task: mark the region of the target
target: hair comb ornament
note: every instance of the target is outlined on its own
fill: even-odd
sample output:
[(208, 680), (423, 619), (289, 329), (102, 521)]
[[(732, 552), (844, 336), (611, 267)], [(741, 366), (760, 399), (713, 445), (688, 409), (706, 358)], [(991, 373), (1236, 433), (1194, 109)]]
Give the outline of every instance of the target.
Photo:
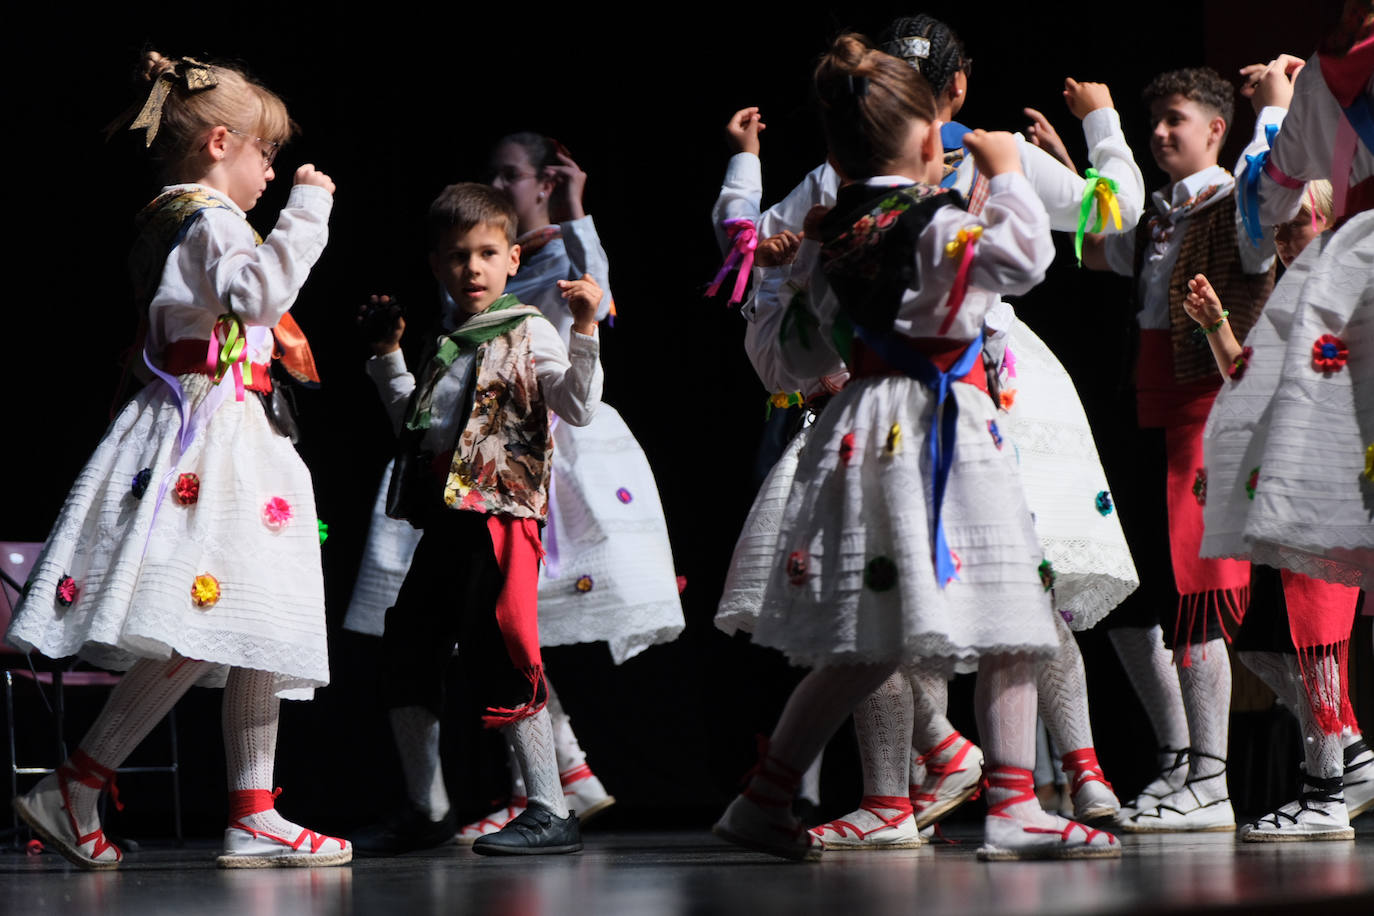
[(187, 91), (193, 93), (213, 88), (218, 84), (210, 66), (188, 57), (174, 60), (170, 66), (155, 77), (148, 98), (143, 107), (130, 125), (129, 130), (145, 129), (145, 148), (150, 147), (158, 132), (164, 104), (173, 84), (179, 80)]
[(920, 36), (908, 36), (897, 39), (897, 44), (899, 48), (899, 56), (915, 66), (914, 61), (928, 59), (931, 51), (931, 43), (928, 38)]

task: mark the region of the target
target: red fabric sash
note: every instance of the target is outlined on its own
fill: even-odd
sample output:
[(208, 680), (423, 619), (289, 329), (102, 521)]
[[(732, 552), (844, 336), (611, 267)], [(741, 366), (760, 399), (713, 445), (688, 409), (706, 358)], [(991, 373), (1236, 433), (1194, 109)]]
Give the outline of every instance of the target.
[[(915, 338), (893, 335), (897, 339), (912, 349), (923, 354), (943, 372), (947, 372), (968, 346), (969, 341), (956, 341), (945, 338)], [(895, 375), (904, 375), (903, 371), (890, 366), (855, 337), (852, 346), (850, 372), (852, 378), (877, 377)], [(980, 360), (968, 373), (957, 381), (975, 386), (986, 394), (989, 392), (986, 373)]]
[(1174, 378), (1171, 330), (1141, 330), (1136, 370), (1137, 416), (1139, 427), (1152, 428), (1204, 423), (1221, 384), (1220, 373), (1204, 382), (1180, 384)]
[[(191, 338), (174, 341), (168, 346), (164, 354), (164, 370), (172, 375), (195, 374), (213, 375), (213, 369), (207, 363), (207, 352), (210, 345), (208, 340)], [(252, 363), (251, 383), (244, 384), (246, 389), (269, 394), (272, 390), (269, 364)]]
[(538, 580), (539, 564), (543, 554), (536, 520), (529, 518), (518, 518), (502, 515), (487, 516), (487, 524), (497, 562), (504, 575), (504, 583), (495, 607), (496, 619), (512, 664), (529, 678), (532, 692), (530, 701), (514, 708), (489, 707), (481, 718), (488, 728), (499, 728), (538, 713), (547, 703), (547, 691), (544, 687), (538, 628)]
[(1332, 646), (1349, 639), (1353, 625), (1360, 589), (1315, 579), (1287, 569), (1280, 569), (1281, 579), (1294, 645), (1299, 649)]
[(1199, 553), (1203, 529), (1203, 508), (1192, 491), (1198, 469), (1203, 468), (1203, 422), (1166, 427), (1167, 477), (1167, 501), (1171, 557), (1175, 582), (1182, 609), (1190, 613), (1226, 612), (1239, 621), (1248, 602), (1250, 564), (1245, 561), (1200, 558)]

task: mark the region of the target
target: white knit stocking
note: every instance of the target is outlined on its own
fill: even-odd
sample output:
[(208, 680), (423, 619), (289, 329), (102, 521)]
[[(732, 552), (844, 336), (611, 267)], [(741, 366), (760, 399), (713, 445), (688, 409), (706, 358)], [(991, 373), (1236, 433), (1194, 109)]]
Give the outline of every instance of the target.
[[(896, 668), (891, 664), (829, 666), (813, 670), (793, 690), (770, 739), (768, 755), (800, 778), (801, 774), (818, 755), (828, 740), (859, 703), (882, 684)], [(758, 795), (790, 802), (795, 786), (785, 787), (774, 781), (755, 777), (750, 784), (750, 790)]]
[(1162, 629), (1157, 625), (1149, 629), (1124, 627), (1110, 630), (1109, 635), (1130, 681), (1143, 705), (1155, 734), (1156, 741), (1161, 748), (1183, 749), (1189, 746), (1188, 718), (1184, 707), (1179, 679), (1170, 652), (1164, 647)]
[(854, 709), (853, 713), (863, 777), (863, 795), (907, 797), (910, 755), (912, 711), (912, 693), (909, 679), (902, 671), (896, 671)]
[(451, 809), (444, 780), (440, 752), (440, 722), (433, 712), (424, 706), (395, 707), (389, 711), (389, 719), (402, 766), (408, 797), (413, 807), (433, 822), (441, 821)]
[[(272, 791), (280, 700), (274, 693), (275, 675), (270, 672), (235, 667), (230, 673), (224, 690), (222, 720), (229, 791), (256, 790)], [(303, 828), (283, 818), (274, 807), (240, 818), (239, 822), (250, 829), (293, 841), (299, 836)]]
[[(948, 681), (942, 676), (912, 667), (907, 669), (914, 707), (912, 730), (912, 740), (913, 758), (926, 753), (946, 739), (954, 730), (947, 717)], [(919, 783), (913, 776), (913, 783)]]
[(1228, 795), (1225, 774), (1225, 761), (1228, 753), (1229, 719), (1232, 684), (1230, 660), (1224, 640), (1217, 638), (1188, 648), (1177, 665), (1190, 738), (1190, 756), (1189, 789), (1203, 803), (1224, 799)]
[[(989, 806), (1010, 801), (1018, 796), (1017, 791), (998, 787), (994, 772), (999, 768), (1007, 767), (1030, 771), (1035, 764), (1036, 693), (1033, 662), (1024, 655), (993, 655), (980, 658), (975, 697), (975, 708), (991, 783), (986, 791)], [(1031, 790), (1024, 798), (1003, 807), (1004, 815), (1027, 825), (1049, 829), (1062, 829), (1062, 820), (1043, 811)]]
[(1242, 663), (1273, 691), (1281, 703), (1296, 715), (1306, 701), (1302, 694), (1301, 681), (1294, 677), (1285, 659), (1293, 657), (1278, 652), (1246, 650), (1238, 653)]
[[(80, 742), (79, 749), (98, 764), (111, 770), (117, 769), (186, 691), (213, 666), (208, 663), (175, 657), (167, 661), (140, 660), (123, 675), (94, 723)], [(102, 789), (69, 779), (67, 785), (73, 815), (83, 836), (98, 827), (97, 805)]]
[(564, 709), (552, 683), (546, 675), (545, 679), (548, 700), (547, 707), (550, 714), (557, 765), (560, 776), (581, 767), (586, 761), (586, 757), (571, 726), (570, 718)]
[[(1330, 733), (1323, 728), (1313, 707), (1313, 703), (1320, 703), (1330, 708), (1339, 709), (1341, 700), (1337, 659), (1331, 655), (1321, 655), (1309, 663), (1320, 671), (1309, 672), (1316, 677), (1309, 677), (1307, 681), (1324, 685), (1331, 695), (1308, 698), (1305, 688), (1298, 686), (1298, 701), (1295, 707), (1304, 738), (1304, 754), (1307, 773), (1312, 776), (1326, 778), (1341, 776), (1344, 770), (1343, 737), (1340, 731)], [(1288, 669), (1290, 679), (1297, 685), (1302, 685), (1303, 679), (1297, 656), (1284, 655), (1283, 659)]]
[(1044, 722), (1060, 754), (1094, 746), (1086, 694), (1087, 688), (1082, 656), (1075, 637), (1057, 613), (1054, 617), (1059, 637), (1059, 650), (1049, 662), (1040, 666), (1036, 674), (1039, 713)]
[(533, 715), (523, 718), (501, 728), (501, 732), (513, 746), (526, 785), (526, 795), (531, 803), (538, 803), (560, 818), (566, 818), (569, 814), (558, 771), (551, 718), (547, 707)]

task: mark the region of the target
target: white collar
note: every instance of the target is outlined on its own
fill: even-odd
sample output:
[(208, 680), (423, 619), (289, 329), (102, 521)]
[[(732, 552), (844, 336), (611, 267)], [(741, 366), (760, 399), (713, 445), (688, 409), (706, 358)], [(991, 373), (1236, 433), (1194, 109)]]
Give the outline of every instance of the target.
[(1230, 185), (1235, 181), (1230, 173), (1219, 165), (1213, 165), (1192, 174), (1165, 188), (1153, 192), (1152, 198), (1156, 207), (1161, 213), (1166, 214), (1190, 200), (1207, 187), (1214, 185)]

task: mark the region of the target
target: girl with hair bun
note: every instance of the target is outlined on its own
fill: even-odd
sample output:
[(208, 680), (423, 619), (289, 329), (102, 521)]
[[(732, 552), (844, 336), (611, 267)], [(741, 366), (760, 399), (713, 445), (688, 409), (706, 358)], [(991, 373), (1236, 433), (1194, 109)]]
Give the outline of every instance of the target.
[(34, 568), (6, 637), (13, 645), (57, 658), (75, 655), (126, 672), (76, 751), (51, 774), (13, 802), (17, 812), (45, 842), (82, 868), (113, 869), (123, 855), (102, 833), (97, 802), (114, 785), (116, 769), (191, 685), (224, 686), (223, 726), (229, 783), (229, 822), (218, 864), (223, 867), (342, 865), (352, 858), (349, 843), (292, 824), (274, 810), (273, 773), (280, 696), (305, 699), (328, 680), (323, 588), (311, 478), (288, 437), (275, 429), (263, 398), (273, 389), (269, 368), (275, 353), (297, 378), (317, 381), (309, 349), (288, 312), (325, 244), (334, 183), (312, 165), (302, 165), (274, 230), (262, 240), (244, 218), (274, 175), (273, 159), (294, 128), (281, 99), (234, 68), (148, 53), (144, 61), (146, 99), (132, 124), (162, 167), (167, 185), (139, 216), (140, 231), (131, 259), (134, 288), (148, 326), (143, 357), (154, 379), (119, 412), (79, 476)]
[[(1047, 814), (1037, 804), (1029, 768), (1034, 762), (1035, 661), (1052, 656), (1060, 645), (1039, 564), (1041, 555), (1011, 450), (1005, 449), (981, 361), (984, 318), (1002, 293), (1025, 292), (1039, 282), (1053, 255), (1047, 214), (1022, 174), (1017, 144), (1012, 135), (974, 131), (962, 139), (988, 181), (988, 200), (979, 216), (964, 210), (961, 196), (937, 188), (945, 167), (935, 103), (927, 84), (907, 65), (845, 34), (821, 61), (814, 76), (831, 160), (845, 181), (828, 212), (812, 215), (796, 263), (816, 263), (808, 298), (793, 299), (789, 326), (811, 329), (777, 338), (775, 367), (790, 380), (818, 379), (847, 366), (852, 377), (823, 410), (800, 454), (779, 529), (754, 639), (813, 669), (795, 689), (746, 786), (714, 827), (718, 836), (789, 859), (817, 859), (826, 842), (794, 821), (788, 809), (800, 775), (846, 716), (905, 663), (945, 671), (979, 669), (976, 704), (989, 765), (983, 859), (1119, 856), (1115, 837)], [(910, 745), (910, 719), (896, 717), (894, 746)], [(876, 801), (910, 810), (906, 795)]]
[[(1081, 820), (1109, 819), (1120, 807), (1097, 762), (1087, 704), (1084, 668), (1073, 631), (1093, 626), (1137, 586), (1137, 576), (1116, 515), (1099, 497), (1111, 494), (1071, 379), (1045, 344), (1002, 302), (987, 313), (985, 363), (1006, 390), (998, 422), (1020, 457), (1022, 480), (1042, 549), (1056, 576), (1054, 592), (1059, 647), (1054, 657), (1036, 669), (1040, 712), (1072, 775), (1074, 816)], [(914, 843), (916, 830), (939, 821), (978, 789), (982, 752), (953, 727), (946, 716), (947, 675), (913, 668), (895, 675), (854, 712), (864, 779), (864, 799), (857, 811), (814, 829), (830, 846), (867, 849), (898, 848)], [(949, 27), (927, 15), (897, 19), (887, 30), (883, 48), (929, 78), (936, 105), (945, 162), (941, 185), (958, 189), (975, 212), (986, 196), (987, 183), (963, 149), (964, 126), (952, 120), (967, 98), (969, 61), (962, 43)], [(805, 214), (814, 206), (832, 204), (840, 180), (829, 162), (815, 170), (779, 204), (760, 214), (761, 183), (756, 141), (732, 158), (714, 216), (756, 220), (760, 233), (759, 262), (766, 265), (775, 250), (794, 253)], [(760, 490), (738, 543), (716, 624), (728, 632), (751, 629), (757, 617), (781, 507), (801, 445), (793, 443)], [(1093, 166), (1113, 183), (1125, 227), (1140, 214), (1144, 184), (1126, 144), (1105, 85), (1068, 81), (1066, 98), (1083, 123)], [(754, 296), (741, 311), (749, 321), (745, 346), (763, 382), (772, 391), (809, 390), (807, 380), (790, 377), (779, 364), (774, 342), (784, 321), (784, 305), (809, 285), (809, 269), (799, 260), (790, 267), (759, 270)], [(1018, 136), (1016, 145), (1025, 177), (1049, 213), (1051, 229), (1071, 232), (1079, 227), (1088, 182)], [(910, 768), (886, 747), (888, 721), (914, 715)], [(894, 797), (905, 779), (913, 818), (906, 818), (902, 808), (871, 802), (878, 795)]]

